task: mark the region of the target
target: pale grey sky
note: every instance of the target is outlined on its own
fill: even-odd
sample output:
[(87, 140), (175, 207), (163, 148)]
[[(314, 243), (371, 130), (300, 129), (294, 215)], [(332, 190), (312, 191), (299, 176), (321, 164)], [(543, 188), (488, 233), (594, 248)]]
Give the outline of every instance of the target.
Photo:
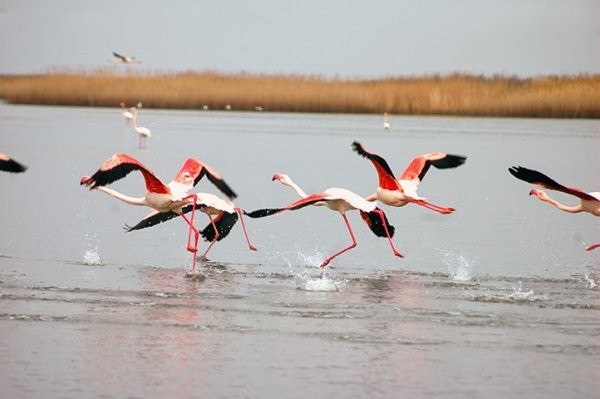
[(144, 63), (131, 69), (174, 72), (189, 70), (202, 71), (298, 74), (350, 77), (372, 77), (461, 72), (491, 75), (498, 73), (519, 75), (524, 77), (545, 74), (600, 73), (600, 0), (380, 0), (358, 1), (326, 0), (283, 1), (269, 0), (186, 0), (176, 1), (129, 0), (111, 1), (59, 0), (0, 0), (0, 73), (20, 73), (45, 72), (51, 68), (94, 69), (109, 66), (112, 50), (139, 57)]

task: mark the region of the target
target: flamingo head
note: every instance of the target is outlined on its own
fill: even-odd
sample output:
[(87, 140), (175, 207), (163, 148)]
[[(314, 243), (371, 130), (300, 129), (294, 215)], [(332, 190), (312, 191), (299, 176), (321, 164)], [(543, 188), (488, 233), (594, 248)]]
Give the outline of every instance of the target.
[(275, 173), (272, 178), (272, 181), (274, 181), (276, 180), (281, 182), (287, 180), (289, 180), (289, 178), (286, 174), (280, 173)]
[(533, 195), (540, 199), (544, 199), (548, 197), (547, 196), (545, 192), (540, 190), (534, 189), (532, 189), (529, 193), (529, 195)]
[(125, 108), (125, 103), (124, 102), (120, 102), (120, 104), (119, 104), (121, 108)]
[(89, 186), (93, 184), (93, 181), (91, 177), (89, 176), (83, 176), (80, 181), (80, 185), (84, 185)]

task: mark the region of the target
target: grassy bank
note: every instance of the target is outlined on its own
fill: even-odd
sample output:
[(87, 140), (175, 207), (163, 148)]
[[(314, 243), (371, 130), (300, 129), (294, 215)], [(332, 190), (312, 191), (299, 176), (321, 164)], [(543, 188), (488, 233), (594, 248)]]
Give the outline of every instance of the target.
[(507, 117), (600, 118), (600, 75), (551, 76), (528, 79), (501, 76), (489, 77), (465, 75), (433, 76), (402, 78), (388, 78), (375, 80), (337, 79), (309, 76), (252, 75), (248, 74), (185, 73), (117, 74), (102, 71), (52, 73), (37, 75), (0, 75), (0, 97), (10, 103), (56, 105), (100, 106), (115, 107), (122, 101), (129, 105), (142, 101), (146, 108), (200, 109), (205, 105), (213, 109), (222, 109), (228, 104), (235, 110), (253, 110), (258, 106), (267, 111), (348, 113), (380, 113), (434, 115), (496, 116)]

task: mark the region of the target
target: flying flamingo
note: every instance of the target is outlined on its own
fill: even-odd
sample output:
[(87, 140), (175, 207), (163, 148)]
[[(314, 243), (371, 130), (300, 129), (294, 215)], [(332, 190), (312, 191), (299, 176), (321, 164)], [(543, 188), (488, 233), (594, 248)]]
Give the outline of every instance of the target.
[(0, 171), (4, 171), (14, 173), (21, 173), (26, 171), (27, 167), (16, 161), (6, 154), (0, 152)]
[(250, 217), (257, 218), (268, 216), (288, 210), (295, 210), (300, 209), (309, 205), (326, 206), (330, 209), (340, 213), (349, 231), (352, 242), (349, 246), (333, 254), (323, 261), (320, 267), (324, 267), (328, 265), (332, 259), (345, 252), (356, 247), (357, 242), (352, 229), (345, 213), (351, 210), (359, 210), (362, 218), (371, 230), (379, 237), (387, 237), (394, 255), (398, 257), (404, 257), (401, 253), (397, 251), (391, 239), (393, 237), (395, 229), (390, 225), (384, 212), (380, 209), (372, 202), (367, 201), (360, 196), (346, 189), (340, 188), (330, 188), (321, 193), (307, 194), (285, 174), (277, 173), (273, 175), (272, 180), (277, 181), (294, 189), (301, 199), (286, 206), (281, 208), (267, 209), (261, 209), (246, 214)]
[(139, 137), (139, 149), (146, 149), (145, 143), (145, 139), (151, 136), (151, 131), (147, 128), (138, 126), (137, 122), (138, 120), (138, 111), (136, 107), (132, 107), (130, 108), (133, 119), (133, 126), (135, 131)]
[(129, 57), (131, 56), (125, 56), (114, 51), (112, 53), (115, 58), (114, 62), (118, 62), (126, 64), (131, 64), (136, 63), (138, 64), (142, 62), (136, 58), (135, 56)]
[(126, 127), (133, 119), (133, 114), (130, 110), (126, 109), (125, 104), (124, 102), (120, 102), (120, 104), (121, 114), (124, 119)]
[[(580, 204), (573, 206), (567, 206), (549, 197), (546, 192), (536, 189), (532, 189), (529, 194), (535, 196), (540, 200), (546, 202), (563, 211), (570, 213), (588, 212), (594, 216), (600, 216), (600, 192), (594, 192), (586, 193), (576, 188), (566, 187), (540, 172), (522, 167), (518, 166), (509, 167), (509, 172), (515, 177), (526, 182), (548, 189), (558, 191), (578, 197), (580, 200)], [(591, 245), (585, 249), (589, 251), (600, 247), (600, 243)]]
[[(104, 192), (126, 203), (133, 205), (151, 207), (153, 211), (150, 216), (160, 213), (181, 215), (189, 227), (188, 238), (186, 249), (193, 254), (192, 274), (196, 272), (196, 257), (199, 232), (193, 225), (193, 218), (195, 209), (207, 206), (198, 200), (198, 194), (188, 194), (189, 190), (194, 186), (205, 176), (219, 189), (230, 198), (235, 198), (236, 194), (225, 182), (215, 170), (193, 158), (188, 158), (171, 183), (165, 184), (149, 169), (139, 161), (127, 154), (117, 153), (112, 156), (103, 163), (99, 170), (91, 176), (83, 176), (79, 184), (85, 185), (90, 189), (96, 189)], [(147, 191), (144, 197), (133, 198), (105, 186), (125, 177), (133, 170), (140, 171), (145, 181)], [(192, 212), (191, 220), (184, 216), (184, 208)], [(192, 244), (192, 234), (195, 238)]]
[(390, 206), (401, 207), (409, 203), (413, 203), (442, 214), (449, 214), (455, 211), (455, 208), (443, 207), (430, 203), (424, 197), (420, 197), (417, 193), (418, 186), (431, 166), (441, 169), (454, 168), (459, 166), (465, 163), (466, 157), (438, 152), (421, 155), (414, 158), (398, 180), (395, 177), (391, 169), (383, 158), (375, 154), (369, 152), (359, 143), (355, 141), (352, 145), (354, 151), (372, 162), (378, 174), (379, 180), (377, 191), (365, 199), (369, 201), (378, 200), (385, 204)]

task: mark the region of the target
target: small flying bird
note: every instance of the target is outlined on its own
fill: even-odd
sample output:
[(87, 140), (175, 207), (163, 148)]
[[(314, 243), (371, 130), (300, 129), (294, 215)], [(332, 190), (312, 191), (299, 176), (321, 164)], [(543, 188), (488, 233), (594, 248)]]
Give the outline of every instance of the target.
[(325, 206), (332, 210), (340, 213), (350, 234), (352, 242), (349, 246), (339, 251), (325, 259), (319, 267), (325, 267), (337, 256), (355, 247), (357, 242), (345, 212), (358, 209), (363, 220), (375, 235), (379, 237), (387, 237), (394, 255), (398, 257), (404, 257), (401, 253), (397, 251), (391, 239), (393, 237), (395, 229), (390, 225), (384, 212), (380, 209), (372, 202), (367, 201), (360, 196), (346, 189), (340, 188), (330, 188), (321, 193), (307, 194), (296, 184), (292, 180), (287, 174), (277, 173), (272, 176), (272, 181), (277, 181), (294, 189), (302, 199), (281, 208), (261, 209), (246, 213), (249, 217), (258, 218), (273, 215), (284, 211), (301, 209), (309, 205), (321, 206)]
[[(519, 166), (514, 166), (508, 169), (511, 174), (516, 178), (540, 187), (565, 193), (576, 197), (580, 199), (580, 203), (574, 206), (570, 206), (563, 204), (552, 198), (545, 192), (541, 190), (532, 189), (529, 194), (535, 196), (540, 200), (548, 203), (565, 212), (574, 213), (586, 212), (596, 216), (600, 216), (600, 192), (594, 192), (586, 193), (579, 189), (564, 186), (542, 173), (537, 171)], [(590, 251), (596, 248), (600, 247), (600, 243), (588, 246), (585, 250)]]
[(125, 56), (114, 51), (112, 53), (115, 58), (116, 58), (115, 62), (118, 62), (126, 64), (137, 64), (141, 63), (141, 60), (138, 60), (135, 56), (129, 57), (130, 56)]
[(418, 186), (431, 166), (441, 169), (454, 168), (466, 163), (466, 157), (438, 152), (421, 155), (414, 158), (398, 180), (396, 179), (391, 169), (385, 160), (381, 157), (375, 154), (369, 152), (359, 143), (355, 141), (352, 145), (354, 151), (372, 162), (378, 174), (379, 180), (377, 191), (365, 199), (369, 201), (379, 200), (384, 204), (397, 207), (401, 207), (409, 203), (413, 203), (442, 214), (449, 214), (455, 211), (455, 208), (437, 206), (427, 201), (425, 197), (420, 197), (417, 193)]
[[(187, 245), (186, 249), (193, 254), (192, 274), (196, 272), (196, 261), (197, 245), (200, 233), (193, 225), (194, 210), (210, 206), (201, 201), (198, 194), (187, 193), (205, 176), (220, 190), (230, 198), (236, 198), (235, 193), (214, 169), (193, 158), (187, 159), (171, 183), (165, 184), (148, 168), (138, 160), (124, 153), (116, 153), (104, 162), (98, 171), (91, 176), (83, 176), (79, 184), (87, 186), (90, 190), (94, 188), (131, 205), (151, 207), (153, 210), (145, 219), (154, 218), (149, 226), (168, 220), (176, 216), (181, 216), (189, 227)], [(125, 177), (134, 170), (140, 171), (145, 182), (146, 188), (146, 194), (142, 197), (130, 197), (106, 186)], [(192, 218), (188, 219), (184, 214), (192, 211)], [(157, 213), (162, 215), (157, 217)]]
[(139, 149), (145, 149), (146, 147), (145, 142), (147, 138), (151, 137), (151, 130), (145, 127), (138, 126), (137, 121), (138, 123), (138, 109), (135, 107), (131, 107), (130, 110), (132, 115), (133, 125), (134, 131), (138, 134), (139, 140)]
[(6, 154), (0, 152), (0, 171), (4, 171), (14, 173), (21, 173), (26, 171), (27, 167), (20, 163), (16, 161)]

